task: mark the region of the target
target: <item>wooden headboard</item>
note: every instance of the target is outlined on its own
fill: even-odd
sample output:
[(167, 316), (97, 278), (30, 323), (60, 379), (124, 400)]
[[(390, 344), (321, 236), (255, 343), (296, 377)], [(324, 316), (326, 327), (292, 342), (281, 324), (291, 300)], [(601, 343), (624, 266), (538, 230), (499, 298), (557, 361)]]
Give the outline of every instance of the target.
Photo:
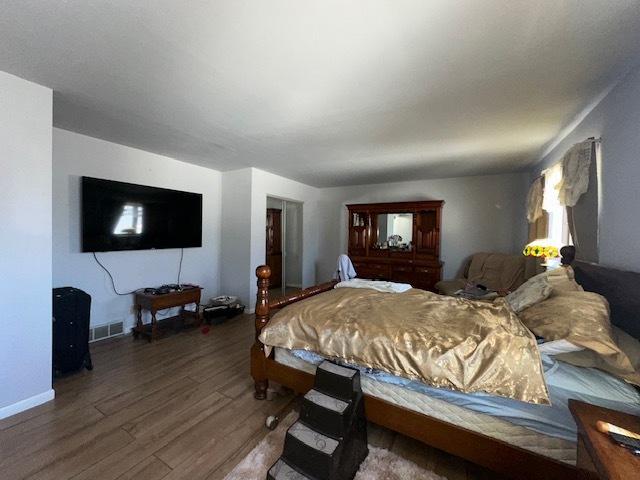
[(608, 300), (611, 310), (611, 323), (615, 325), (634, 337), (640, 340), (640, 273), (620, 270), (590, 263), (574, 260), (571, 264), (575, 272), (576, 280), (585, 290), (597, 293), (603, 296)]

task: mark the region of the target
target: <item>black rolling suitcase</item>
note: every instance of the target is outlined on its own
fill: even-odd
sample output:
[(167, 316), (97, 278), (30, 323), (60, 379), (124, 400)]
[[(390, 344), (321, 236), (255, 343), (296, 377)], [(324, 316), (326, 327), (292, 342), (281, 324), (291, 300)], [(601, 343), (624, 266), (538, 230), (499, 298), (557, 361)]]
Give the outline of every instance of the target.
[(93, 369), (89, 348), (89, 332), (91, 296), (81, 290), (71, 287), (53, 288), (53, 373), (57, 376), (78, 370), (85, 367), (89, 370)]

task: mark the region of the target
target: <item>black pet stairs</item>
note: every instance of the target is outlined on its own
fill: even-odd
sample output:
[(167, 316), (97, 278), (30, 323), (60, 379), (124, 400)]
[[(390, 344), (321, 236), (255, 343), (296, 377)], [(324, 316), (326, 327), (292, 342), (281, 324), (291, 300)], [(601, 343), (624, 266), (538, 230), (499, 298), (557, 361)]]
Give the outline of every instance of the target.
[(361, 463), (368, 455), (366, 421), (364, 413), (364, 402), (360, 384), (360, 374), (358, 370), (337, 365), (325, 360), (317, 369), (314, 388), (304, 396), (299, 420), (288, 429), (285, 440), (283, 454), (267, 473), (267, 480), (351, 480), (356, 474)]

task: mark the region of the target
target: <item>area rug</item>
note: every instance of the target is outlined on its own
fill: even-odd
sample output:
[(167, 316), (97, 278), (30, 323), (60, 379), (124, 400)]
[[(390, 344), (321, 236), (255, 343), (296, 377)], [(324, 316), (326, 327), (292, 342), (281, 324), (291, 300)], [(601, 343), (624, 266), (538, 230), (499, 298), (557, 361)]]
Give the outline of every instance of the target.
[[(368, 456), (362, 464), (354, 480), (446, 480), (446, 478), (438, 475), (415, 464), (386, 449), (370, 446)], [(291, 412), (280, 424), (276, 429), (268, 434), (225, 478), (225, 480), (265, 480), (267, 471), (282, 453), (284, 438), (288, 427), (294, 423), (298, 417), (297, 412)]]

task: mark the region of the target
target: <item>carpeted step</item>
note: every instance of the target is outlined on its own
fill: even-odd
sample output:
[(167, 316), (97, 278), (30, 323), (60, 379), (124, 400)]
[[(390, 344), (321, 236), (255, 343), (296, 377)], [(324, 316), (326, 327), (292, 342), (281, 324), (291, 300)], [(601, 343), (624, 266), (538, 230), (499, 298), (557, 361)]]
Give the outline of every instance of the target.
[(360, 374), (358, 370), (341, 366), (324, 360), (317, 368), (316, 372), (314, 389), (328, 395), (347, 402), (354, 399), (355, 394), (361, 393)]
[(314, 388), (307, 393), (304, 398), (299, 421), (293, 424), (286, 433), (283, 453), (279, 461), (271, 467), (267, 475), (268, 480), (287, 479), (334, 480), (352, 480), (359, 465), (368, 454), (366, 421), (364, 409), (364, 399), (360, 384), (360, 372), (356, 369), (343, 367), (325, 360), (317, 369)]
[(312, 388), (304, 397), (301, 408), (300, 419), (303, 423), (318, 432), (336, 439), (341, 439), (348, 433), (352, 419), (352, 413), (353, 401), (346, 402), (337, 398), (332, 397)]
[(338, 475), (334, 478), (342, 480), (353, 479), (361, 463), (368, 456), (367, 433), (367, 429), (366, 420), (363, 414), (364, 401), (362, 399), (355, 411), (361, 411), (363, 415), (358, 415), (351, 423), (351, 427), (349, 431), (342, 442), (343, 447), (340, 456), (340, 462), (338, 470)]
[(284, 449), (282, 457), (286, 462), (297, 470), (305, 472), (308, 476), (320, 480), (330, 480), (337, 479), (340, 456), (342, 449), (341, 442), (316, 431), (299, 421), (291, 426), (287, 432), (285, 439)]
[(292, 468), (287, 462), (281, 458), (268, 470), (267, 480), (314, 480), (308, 477)]

